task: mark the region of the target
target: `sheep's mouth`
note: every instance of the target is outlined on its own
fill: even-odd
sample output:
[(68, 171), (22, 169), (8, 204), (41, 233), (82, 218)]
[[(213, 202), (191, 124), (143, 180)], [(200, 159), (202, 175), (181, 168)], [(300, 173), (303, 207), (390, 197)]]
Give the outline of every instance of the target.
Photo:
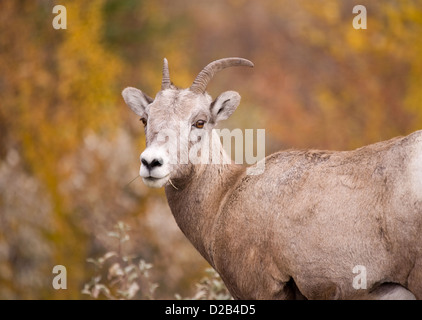
[(155, 188), (159, 188), (165, 185), (169, 178), (169, 174), (163, 177), (152, 177), (154, 176), (142, 177), (143, 181), (147, 186)]
[(163, 177), (156, 177), (150, 176), (142, 178), (145, 179), (149, 181), (157, 181), (163, 179), (168, 178), (169, 175), (167, 175)]

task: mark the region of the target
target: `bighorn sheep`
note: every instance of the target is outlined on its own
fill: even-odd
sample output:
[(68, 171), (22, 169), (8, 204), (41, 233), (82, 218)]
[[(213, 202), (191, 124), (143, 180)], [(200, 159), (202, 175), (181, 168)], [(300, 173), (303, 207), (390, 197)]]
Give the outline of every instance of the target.
[[(240, 95), (233, 91), (224, 92), (213, 101), (205, 91), (208, 83), (216, 72), (231, 66), (253, 66), (252, 62), (241, 58), (225, 58), (211, 63), (202, 70), (188, 89), (180, 89), (171, 84), (167, 60), (164, 59), (162, 86), (154, 100), (136, 88), (125, 88), (122, 94), (127, 105), (140, 117), (145, 126), (146, 148), (141, 155), (140, 175), (147, 186), (164, 187), (169, 205), (179, 227), (199, 252), (218, 272), (231, 293), (237, 299), (422, 299), (422, 131), (349, 151), (288, 150), (275, 153), (265, 158), (265, 171), (261, 174), (247, 174), (245, 166), (232, 163), (211, 164), (187, 162), (181, 163), (178, 158), (196, 143), (208, 144), (227, 160), (219, 139), (212, 131), (216, 123), (229, 117), (240, 103)], [(185, 133), (189, 139), (176, 139), (178, 152), (169, 152), (168, 141), (170, 134), (159, 135), (166, 130)], [(365, 269), (365, 284), (356, 288), (356, 265)], [(204, 139), (207, 134), (213, 139)]]

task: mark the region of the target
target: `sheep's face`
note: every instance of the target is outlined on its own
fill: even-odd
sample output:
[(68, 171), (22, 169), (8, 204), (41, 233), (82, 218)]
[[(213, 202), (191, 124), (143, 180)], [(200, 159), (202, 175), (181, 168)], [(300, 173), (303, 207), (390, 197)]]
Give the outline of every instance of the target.
[(216, 143), (220, 143), (219, 138), (212, 134), (212, 130), (218, 121), (226, 119), (233, 113), (240, 101), (240, 97), (238, 93), (231, 91), (224, 92), (213, 101), (207, 93), (195, 93), (188, 89), (181, 90), (173, 88), (161, 90), (153, 100), (137, 89), (129, 87), (123, 90), (122, 94), (129, 107), (140, 117), (145, 127), (146, 143), (146, 148), (141, 155), (140, 175), (147, 186), (159, 188), (163, 186), (173, 179), (178, 179), (189, 174), (192, 165), (207, 164), (218, 158)]

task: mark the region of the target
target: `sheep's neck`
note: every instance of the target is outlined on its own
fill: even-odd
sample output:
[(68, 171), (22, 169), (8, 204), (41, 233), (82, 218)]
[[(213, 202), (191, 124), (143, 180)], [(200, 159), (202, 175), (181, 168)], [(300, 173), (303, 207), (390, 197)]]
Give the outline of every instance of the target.
[(208, 262), (213, 265), (212, 256), (210, 250), (214, 236), (213, 235), (213, 226), (225, 200), (226, 196), (231, 192), (245, 171), (245, 167), (231, 163), (223, 165), (210, 164), (203, 167), (199, 166), (194, 166), (191, 174), (185, 178), (178, 179), (176, 185), (168, 184), (165, 189), (169, 205), (177, 223), (180, 228), (185, 235)]

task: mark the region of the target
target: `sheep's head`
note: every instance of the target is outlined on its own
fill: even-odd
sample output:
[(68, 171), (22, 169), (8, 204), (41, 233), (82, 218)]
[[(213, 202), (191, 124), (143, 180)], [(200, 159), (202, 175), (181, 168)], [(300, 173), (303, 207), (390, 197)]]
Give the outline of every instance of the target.
[(229, 91), (222, 93), (214, 101), (205, 91), (208, 83), (216, 72), (231, 66), (246, 66), (253, 67), (253, 63), (248, 60), (240, 58), (225, 58), (213, 62), (207, 65), (198, 75), (189, 89), (178, 89), (171, 83), (167, 60), (164, 60), (162, 85), (161, 89), (153, 99), (138, 89), (130, 87), (124, 89), (122, 95), (127, 105), (140, 117), (145, 127), (146, 141), (146, 148), (140, 157), (141, 163), (140, 174), (145, 184), (151, 187), (162, 187), (171, 179), (176, 179), (186, 174), (192, 164), (196, 164), (210, 160), (210, 148), (212, 137), (212, 131), (217, 122), (228, 118), (234, 111), (240, 103), (240, 96), (237, 92)]

